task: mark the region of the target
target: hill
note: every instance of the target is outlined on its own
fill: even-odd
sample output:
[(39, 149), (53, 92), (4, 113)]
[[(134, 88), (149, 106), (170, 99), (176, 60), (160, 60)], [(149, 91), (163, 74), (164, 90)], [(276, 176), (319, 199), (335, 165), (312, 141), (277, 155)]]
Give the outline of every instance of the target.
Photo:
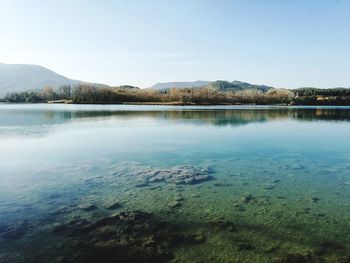
[(32, 90), (36, 90), (44, 88), (45, 86), (49, 86), (53, 88), (57, 88), (66, 85), (75, 85), (85, 83), (77, 80), (73, 80), (66, 77), (58, 74), (48, 69), (38, 65), (16, 64), (8, 64), (0, 63), (0, 97), (10, 92), (15, 92)]
[(187, 82), (173, 82), (157, 83), (151, 87), (152, 89), (159, 90), (166, 90), (172, 88), (194, 88), (203, 87), (208, 85), (212, 83), (212, 81), (205, 81), (197, 80), (199, 81)]
[(229, 82), (229, 81), (218, 80), (216, 81), (205, 81), (183, 82), (177, 82), (157, 83), (150, 88), (154, 89), (162, 91), (162, 90), (166, 90), (172, 88), (192, 88), (211, 87), (217, 90), (223, 91), (238, 90), (251, 89), (255, 89), (263, 91), (267, 91), (273, 87), (268, 86), (264, 85), (259, 85), (251, 84), (246, 82), (236, 81)]
[(247, 83), (248, 82), (234, 81), (231, 82), (219, 80), (218, 81), (212, 82), (209, 86), (221, 91), (228, 91), (232, 90), (233, 91), (249, 89), (253, 89), (260, 90), (265, 92), (273, 88), (273, 87), (268, 86), (264, 85), (258, 85)]

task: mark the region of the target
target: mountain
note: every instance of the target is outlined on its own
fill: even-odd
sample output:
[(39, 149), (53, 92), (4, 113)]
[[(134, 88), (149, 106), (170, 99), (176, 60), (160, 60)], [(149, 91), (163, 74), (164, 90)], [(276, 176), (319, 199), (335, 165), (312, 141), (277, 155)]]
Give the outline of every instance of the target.
[(114, 88), (125, 90), (139, 90), (140, 88), (135, 86), (127, 85), (120, 85), (122, 86), (118, 86)]
[(53, 88), (58, 88), (65, 85), (71, 85), (73, 86), (84, 82), (73, 80), (66, 77), (58, 74), (48, 69), (38, 65), (16, 64), (8, 64), (0, 63), (0, 97), (10, 92), (26, 91), (31, 90), (35, 90), (43, 88), (46, 86), (49, 86)]
[(172, 88), (194, 88), (203, 87), (208, 85), (213, 82), (211, 81), (205, 81), (197, 80), (199, 81), (189, 82), (171, 82), (161, 83), (157, 83), (151, 87), (152, 89), (161, 90), (166, 90)]
[[(58, 74), (48, 69), (38, 65), (18, 64), (8, 64), (0, 63), (0, 98), (4, 96), (7, 93), (15, 92), (39, 90), (47, 86), (49, 86), (56, 89), (65, 85), (75, 86), (81, 84), (93, 84), (77, 80), (73, 80)], [(192, 82), (176, 82), (158, 83), (150, 87), (157, 90), (166, 90), (172, 88), (190, 88), (211, 87), (223, 91), (235, 90), (252, 89), (256, 89), (266, 91), (273, 87), (262, 85), (256, 85), (245, 82), (235, 81), (230, 82), (221, 80), (213, 81), (203, 81), (200, 80)], [(126, 85), (118, 87), (122, 89), (135, 89), (136, 87)], [(109, 87), (106, 85), (92, 83), (98, 87)]]
[(255, 89), (263, 91), (267, 91), (273, 87), (268, 86), (264, 85), (258, 85), (247, 83), (248, 82), (234, 81), (231, 82), (227, 81), (218, 80), (216, 81), (205, 81), (183, 82), (176, 82), (158, 83), (152, 86), (151, 88), (158, 90), (166, 90), (172, 88), (194, 88), (207, 87), (211, 87), (215, 89), (223, 91), (238, 90), (251, 89)]
[(247, 83), (248, 82), (234, 81), (231, 82), (219, 80), (218, 81), (212, 82), (209, 86), (219, 90), (222, 91), (232, 91), (236, 90), (255, 89), (260, 90), (265, 92), (274, 87), (272, 87), (264, 85), (258, 85)]

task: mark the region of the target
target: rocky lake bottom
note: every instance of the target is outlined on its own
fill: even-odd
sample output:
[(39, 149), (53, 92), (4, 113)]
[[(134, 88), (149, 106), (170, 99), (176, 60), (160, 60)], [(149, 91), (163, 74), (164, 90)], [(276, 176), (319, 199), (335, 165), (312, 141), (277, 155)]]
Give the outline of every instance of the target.
[[(201, 119), (196, 118), (189, 123), (170, 123), (162, 118), (156, 121), (152, 118), (139, 125), (123, 121), (107, 137), (110, 145), (106, 144), (101, 129), (88, 131), (88, 135), (98, 133), (97, 145), (78, 144), (79, 138), (86, 143), (86, 138), (79, 133), (70, 133), (62, 138), (46, 138), (53, 135), (31, 133), (12, 136), (14, 127), (10, 125), (11, 134), (0, 133), (7, 148), (8, 161), (2, 171), (1, 183), (4, 190), (0, 194), (0, 262), (168, 262), (172, 263), (237, 262), (275, 262), (280, 263), (311, 262), (350, 263), (350, 163), (349, 146), (345, 135), (350, 129), (348, 122), (342, 122), (344, 131), (323, 141), (317, 136), (310, 143), (303, 133), (299, 133), (299, 122), (291, 124), (291, 130), (284, 128), (291, 123), (285, 123), (278, 128), (294, 138), (287, 140), (277, 134), (266, 136), (268, 131), (261, 127), (244, 128), (255, 123), (239, 126), (209, 127), (196, 124), (190, 127), (194, 132), (186, 137), (188, 126)], [(161, 134), (145, 142), (131, 132), (145, 127), (162, 128), (166, 135)], [(257, 129), (267, 144), (258, 143), (252, 139)], [(321, 123), (328, 133), (333, 123)], [(11, 153), (15, 143), (19, 140), (22, 145)], [(14, 156), (20, 156), (23, 161), (11, 162)], [(32, 151), (32, 142), (37, 146), (37, 156)], [(179, 136), (174, 138), (167, 137), (177, 130)], [(79, 123), (72, 130), (80, 129), (85, 123)], [(33, 140), (27, 146), (22, 140)], [(104, 130), (111, 123), (103, 122)], [(236, 133), (232, 134), (233, 129), (244, 129)], [(122, 135), (116, 131), (127, 129)], [(28, 154), (28, 162), (21, 154)], [(60, 129), (50, 125), (47, 129)], [(127, 140), (127, 150), (122, 143)], [(73, 152), (82, 157), (77, 159)], [(60, 149), (63, 140), (67, 142)]]

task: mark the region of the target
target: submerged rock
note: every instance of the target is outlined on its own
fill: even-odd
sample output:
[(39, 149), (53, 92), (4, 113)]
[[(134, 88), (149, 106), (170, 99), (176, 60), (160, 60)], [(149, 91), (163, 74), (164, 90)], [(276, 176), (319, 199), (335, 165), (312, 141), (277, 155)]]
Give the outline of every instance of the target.
[(170, 169), (160, 169), (152, 171), (145, 175), (144, 179), (149, 182), (165, 181), (174, 183), (179, 184), (193, 184), (212, 179), (211, 178), (208, 169), (201, 168), (197, 168), (192, 166), (177, 166)]
[(275, 246), (271, 245), (271, 246), (266, 247), (263, 251), (268, 254), (269, 253), (275, 252), (276, 251), (280, 249), (280, 247), (279, 246)]
[(68, 213), (72, 211), (75, 207), (62, 206), (60, 207), (51, 214), (56, 215)]
[(316, 197), (312, 197), (311, 199), (310, 197), (310, 201), (313, 203), (318, 203), (316, 202), (320, 201), (320, 198)]
[(167, 206), (172, 209), (178, 208), (182, 206), (182, 204), (178, 201), (175, 200), (175, 201), (170, 202)]
[(22, 237), (26, 232), (29, 227), (29, 224), (26, 222), (22, 222), (20, 223), (19, 223), (7, 226), (2, 226), (0, 229), (0, 238), (7, 239), (16, 239)]
[(239, 212), (243, 212), (247, 210), (240, 204), (234, 204), (234, 208)]
[(287, 167), (291, 170), (300, 170), (305, 168), (301, 165), (299, 164), (290, 164), (292, 165), (287, 165)]
[(247, 195), (241, 198), (240, 201), (242, 203), (247, 204), (255, 200), (255, 196), (254, 198), (250, 193), (249, 195)]
[(262, 185), (262, 189), (269, 190), (271, 190), (275, 188), (276, 184), (274, 183), (266, 183)]
[(331, 256), (327, 262), (330, 263), (350, 263), (350, 255), (348, 256), (333, 256), (335, 255)]
[(64, 225), (60, 223), (54, 223), (52, 226), (52, 232), (55, 233), (59, 233), (63, 232), (66, 228), (65, 225)]
[(96, 210), (97, 208), (97, 206), (93, 204), (87, 203), (86, 204), (82, 204), (78, 206), (78, 208), (84, 211), (88, 211), (87, 212)]
[(255, 247), (247, 243), (240, 243), (242, 244), (238, 244), (238, 250), (241, 251), (245, 251), (254, 250), (255, 248)]
[(206, 241), (206, 238), (203, 233), (196, 233), (194, 234), (185, 234), (184, 233), (183, 238), (186, 243), (193, 244), (197, 244), (202, 243)]
[(103, 207), (109, 210), (113, 210), (121, 208), (122, 206), (120, 202), (116, 200), (110, 200), (108, 201), (103, 204)]
[(223, 187), (228, 187), (234, 185), (231, 183), (215, 183), (214, 186)]
[(176, 201), (180, 202), (185, 200), (183, 196), (179, 195), (175, 197), (175, 201)]
[(147, 183), (142, 182), (138, 184), (137, 183), (136, 187), (139, 188), (151, 186)]
[(305, 214), (310, 214), (311, 208), (307, 207), (305, 208), (304, 208), (301, 210), (296, 212), (295, 215), (297, 216)]
[(125, 167), (125, 165), (122, 165), (113, 172), (114, 175), (123, 176), (128, 176), (133, 175), (138, 177), (139, 181), (137, 185), (139, 187), (146, 186), (151, 183), (164, 182), (179, 184), (194, 184), (206, 181), (213, 179), (211, 175), (212, 171), (210, 168), (198, 167), (192, 166), (190, 165), (176, 166), (169, 168), (156, 168), (146, 166), (130, 165)]
[(210, 222), (211, 227), (212, 227), (217, 231), (222, 231), (235, 232), (236, 230), (236, 229), (235, 225), (231, 222), (222, 218), (218, 218)]
[(341, 244), (335, 241), (326, 241), (322, 243), (321, 242), (321, 247), (324, 249), (339, 250), (339, 251), (345, 249), (345, 247)]
[(281, 180), (277, 179), (270, 182), (267, 182), (262, 185), (262, 189), (269, 190), (271, 190), (275, 188), (280, 181)]
[(309, 263), (313, 262), (313, 260), (312, 255), (311, 255), (308, 253), (303, 254), (295, 253), (287, 253), (279, 255), (275, 258), (275, 262), (280, 263)]
[(172, 223), (157, 220), (153, 215), (139, 211), (127, 211), (118, 213), (92, 221), (87, 221), (83, 219), (77, 219), (65, 225), (66, 229), (64, 233), (74, 240), (70, 245), (71, 249), (79, 252), (79, 257), (73, 262), (166, 262), (173, 257), (172, 251), (177, 245), (192, 244), (196, 244), (205, 242), (205, 236), (200, 233), (196, 233), (180, 232)]
[(73, 219), (68, 222), (68, 223), (63, 225), (63, 227), (66, 229), (64, 230), (72, 233), (77, 233), (79, 234), (83, 228), (89, 224), (89, 221), (85, 219), (77, 218), (79, 219)]

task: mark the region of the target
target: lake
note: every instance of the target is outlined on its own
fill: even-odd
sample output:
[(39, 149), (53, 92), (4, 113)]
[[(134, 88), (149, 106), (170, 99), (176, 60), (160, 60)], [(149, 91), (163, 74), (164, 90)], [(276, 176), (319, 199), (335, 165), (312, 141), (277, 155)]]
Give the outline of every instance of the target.
[(279, 107), (257, 106), (151, 106), (105, 105), (0, 104), (0, 262), (219, 262), (350, 262), (350, 107)]

